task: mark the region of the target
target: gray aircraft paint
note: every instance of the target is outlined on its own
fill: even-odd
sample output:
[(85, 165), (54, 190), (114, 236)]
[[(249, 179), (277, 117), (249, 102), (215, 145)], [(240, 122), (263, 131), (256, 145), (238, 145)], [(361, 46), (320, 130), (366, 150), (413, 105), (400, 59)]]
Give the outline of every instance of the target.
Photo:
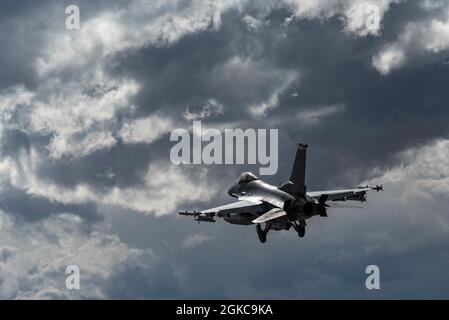
[[(370, 190), (383, 191), (383, 186), (369, 186), (352, 189), (306, 192), (305, 176), (306, 164), (306, 152), (308, 145), (299, 143), (289, 181), (277, 187), (262, 181), (250, 172), (244, 172), (236, 183), (228, 189), (228, 194), (232, 197), (237, 198), (238, 202), (210, 209), (191, 212), (185, 211), (178, 214), (194, 217), (197, 222), (215, 222), (215, 217), (219, 217), (232, 224), (247, 225), (256, 224), (256, 229), (261, 242), (265, 242), (268, 231), (273, 230), (289, 230), (292, 226), (298, 233), (299, 237), (303, 237), (305, 232), (306, 220), (316, 216), (327, 217), (327, 201), (366, 201), (366, 192)], [(265, 229), (261, 229), (261, 223), (265, 223)]]

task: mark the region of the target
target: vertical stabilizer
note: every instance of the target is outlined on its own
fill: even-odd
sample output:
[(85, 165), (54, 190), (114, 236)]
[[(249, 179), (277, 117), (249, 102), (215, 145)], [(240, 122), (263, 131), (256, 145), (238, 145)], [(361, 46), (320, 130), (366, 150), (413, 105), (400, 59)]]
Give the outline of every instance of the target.
[(306, 190), (305, 180), (306, 158), (306, 153), (308, 146), (307, 144), (299, 143), (298, 146), (290, 178), (290, 182), (291, 182), (297, 186), (300, 193), (305, 194)]

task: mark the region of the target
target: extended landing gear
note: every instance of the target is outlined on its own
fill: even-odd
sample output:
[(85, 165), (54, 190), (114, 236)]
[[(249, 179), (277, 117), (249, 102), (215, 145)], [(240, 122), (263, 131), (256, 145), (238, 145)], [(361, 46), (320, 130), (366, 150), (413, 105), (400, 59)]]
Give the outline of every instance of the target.
[(305, 227), (303, 226), (298, 226), (297, 231), (299, 237), (301, 237), (301, 238), (305, 236)]
[(300, 220), (299, 223), (299, 224), (295, 221), (291, 221), (291, 223), (300, 238), (301, 238), (305, 236), (305, 230), (306, 222), (304, 220)]
[(266, 241), (266, 233), (262, 229), (260, 225), (261, 224), (257, 224), (256, 228), (259, 239), (261, 243), (265, 243)]
[(271, 225), (270, 224), (266, 224), (264, 229), (263, 230), (260, 224), (257, 224), (256, 227), (257, 232), (259, 239), (261, 243), (265, 243), (267, 238), (267, 234), (270, 229)]

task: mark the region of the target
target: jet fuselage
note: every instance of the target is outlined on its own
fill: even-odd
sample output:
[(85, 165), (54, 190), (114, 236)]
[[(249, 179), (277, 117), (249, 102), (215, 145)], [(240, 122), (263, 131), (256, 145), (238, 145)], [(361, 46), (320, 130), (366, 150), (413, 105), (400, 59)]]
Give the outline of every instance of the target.
[[(264, 203), (266, 212), (275, 207), (280, 207), (287, 211), (290, 216), (295, 219), (307, 219), (318, 214), (313, 208), (305, 211), (304, 208), (308, 202), (309, 206), (313, 206), (317, 203), (313, 199), (306, 196), (302, 196), (297, 198), (282, 190), (277, 187), (265, 182), (261, 180), (255, 180), (248, 182), (238, 182), (228, 189), (228, 194), (233, 197), (243, 200), (247, 199), (253, 201), (259, 201)], [(233, 224), (250, 225), (256, 216), (253, 212), (242, 212), (238, 213), (231, 213), (223, 217), (225, 221)]]

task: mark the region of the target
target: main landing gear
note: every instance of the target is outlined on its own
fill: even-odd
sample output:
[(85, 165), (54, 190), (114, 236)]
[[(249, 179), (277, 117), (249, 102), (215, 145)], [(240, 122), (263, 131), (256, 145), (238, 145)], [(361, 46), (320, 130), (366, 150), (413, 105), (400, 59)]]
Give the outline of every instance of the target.
[(299, 220), (299, 223), (295, 221), (291, 221), (291, 223), (293, 226), (299, 237), (301, 238), (305, 236), (305, 230), (306, 222), (303, 220)]
[(305, 227), (303, 226), (299, 226), (296, 231), (297, 231), (299, 237), (301, 237), (301, 238), (305, 236)]
[(257, 223), (256, 228), (259, 239), (261, 243), (265, 243), (267, 238), (267, 234), (271, 227), (271, 225), (267, 223), (264, 228), (263, 230), (260, 224), (258, 224)]
[[(261, 243), (265, 243), (267, 239), (267, 234), (271, 228), (271, 224), (270, 223), (266, 223), (264, 228), (262, 228), (261, 224), (256, 224), (256, 229), (259, 239)], [(304, 220), (294, 221), (291, 220), (290, 223), (293, 227), (297, 233), (300, 238), (304, 237), (305, 235), (305, 231), (306, 223)]]

